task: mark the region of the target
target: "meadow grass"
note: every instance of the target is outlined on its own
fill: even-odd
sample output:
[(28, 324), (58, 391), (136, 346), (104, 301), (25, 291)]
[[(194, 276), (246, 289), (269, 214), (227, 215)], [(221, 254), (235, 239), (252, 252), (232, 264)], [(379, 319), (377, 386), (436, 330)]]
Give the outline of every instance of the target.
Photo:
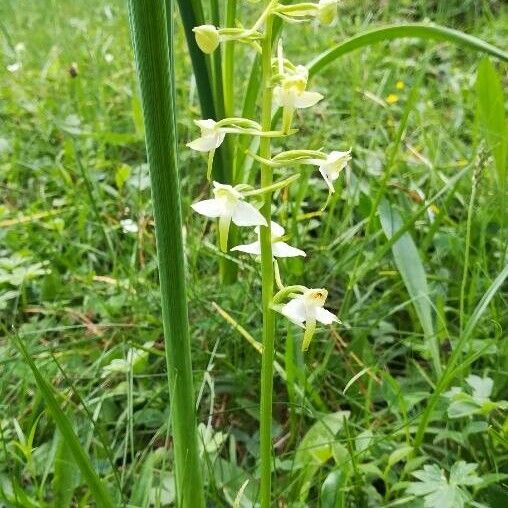
[[(339, 144), (353, 148), (354, 160), (324, 215), (316, 217), (324, 187), (316, 178), (281, 193), (276, 221), (286, 224), (294, 244), (313, 254), (304, 261), (284, 262), (286, 284), (318, 284), (330, 289), (329, 303), (344, 325), (318, 332), (306, 355), (299, 353), (300, 332), (278, 319), (273, 396), (275, 471), (273, 505), (286, 506), (423, 506), (407, 489), (413, 472), (434, 464), (448, 473), (459, 462), (475, 463), (482, 482), (474, 486), (475, 501), (494, 507), (506, 507), (508, 462), (504, 399), (508, 399), (507, 297), (506, 274), (508, 238), (505, 189), (499, 179), (502, 169), (492, 126), (504, 121), (497, 91), (505, 89), (506, 63), (482, 61), (483, 56), (447, 43), (407, 39), (383, 43), (349, 54), (313, 77), (313, 88), (326, 93), (326, 101), (296, 120), (300, 138), (283, 142), (285, 149), (299, 148), (303, 136), (311, 149)], [(16, 343), (20, 339), (43, 379), (47, 382), (98, 476), (120, 506), (168, 506), (175, 498), (171, 435), (153, 220), (141, 109), (130, 43), (126, 6), (121, 0), (92, 2), (4, 0), (0, 5), (0, 357), (0, 506), (72, 506), (93, 506), (92, 491), (60, 432), (41, 386)], [(260, 284), (255, 261), (218, 252), (214, 228), (188, 213), (190, 203), (206, 193), (203, 158), (183, 147), (195, 134), (192, 120), (201, 117), (199, 100), (180, 22), (176, 21), (176, 71), (180, 171), (193, 365), (202, 435), (202, 455), (209, 506), (232, 506), (241, 486), (249, 479), (238, 506), (251, 506), (259, 494), (259, 382), (261, 327)], [(289, 58), (306, 63), (347, 36), (382, 23), (429, 20), (476, 35), (502, 49), (508, 46), (508, 13), (502, 2), (464, 1), (370, 2), (345, 3), (338, 26), (331, 30), (290, 30), (285, 46)], [(466, 381), (471, 374), (494, 381), (492, 393), (479, 404)], [(250, 69), (246, 52), (237, 47), (234, 71), (236, 90), (243, 90)], [(229, 285), (217, 283), (220, 257), (238, 266), (239, 280)], [(463, 391), (455, 398), (442, 396), (454, 385)]]

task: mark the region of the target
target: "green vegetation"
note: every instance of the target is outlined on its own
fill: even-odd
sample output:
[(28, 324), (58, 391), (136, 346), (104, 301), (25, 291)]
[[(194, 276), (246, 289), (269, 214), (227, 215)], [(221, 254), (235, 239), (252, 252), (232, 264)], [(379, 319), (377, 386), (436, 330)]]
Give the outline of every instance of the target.
[[(220, 249), (216, 225), (191, 212), (190, 204), (208, 198), (207, 157), (184, 146), (198, 134), (193, 121), (216, 114), (261, 120), (261, 76), (251, 72), (254, 50), (242, 44), (227, 43), (210, 58), (185, 41), (193, 25), (212, 21), (221, 26), (254, 23), (267, 2), (216, 2), (182, 1), (174, 17), (175, 89), (168, 77), (149, 77), (140, 95), (125, 1), (116, 0), (88, 2), (4, 0), (0, 3), (0, 448), (0, 507), (177, 506), (177, 489), (182, 507), (199, 506), (199, 471), (180, 469), (188, 451), (177, 447), (194, 436), (193, 405), (197, 401), (198, 451), (208, 506), (260, 507), (260, 380), (263, 319), (270, 302), (261, 303), (260, 263), (254, 257)], [(310, 67), (309, 88), (325, 97), (311, 109), (296, 113), (293, 122), (298, 135), (262, 142), (261, 153), (251, 137), (233, 135), (216, 153), (212, 174), (219, 182), (265, 186), (290, 174), (266, 164), (261, 182), (258, 164), (244, 150), (266, 157), (294, 149), (352, 150), (352, 160), (335, 183), (336, 191), (323, 212), (328, 187), (313, 166), (297, 166), (302, 178), (275, 192), (271, 218), (285, 227), (290, 244), (307, 251), (307, 257), (278, 261), (284, 284), (328, 288), (327, 306), (342, 322), (317, 329), (306, 353), (301, 351), (303, 331), (279, 316), (275, 323), (273, 390), (264, 393), (265, 414), (273, 398), (271, 505), (283, 507), (506, 507), (508, 500), (508, 260), (506, 72), (508, 68), (508, 8), (496, 0), (427, 0), (342, 2), (337, 25), (325, 28), (311, 23), (284, 26), (284, 52), (291, 61)], [(178, 386), (179, 374), (166, 367), (187, 362), (170, 331), (176, 318), (185, 328), (185, 309), (165, 303), (165, 341), (160, 302), (175, 267), (186, 274), (194, 391), (190, 380)], [(180, 182), (167, 189), (157, 170), (174, 169), (173, 131), (156, 113), (170, 110), (175, 100)], [(155, 241), (154, 209), (167, 198), (175, 212), (158, 221), (160, 281)], [(155, 51), (163, 69), (171, 60), (150, 35), (136, 52)], [(178, 261), (178, 204), (174, 189), (181, 200), (186, 262)], [(252, 230), (231, 228), (229, 246), (253, 241)], [(152, 156), (153, 201), (144, 138)], [(263, 419), (265, 460), (270, 428)], [(281, 33), (280, 20), (274, 18), (273, 35)], [(185, 426), (175, 409), (186, 407)], [(164, 225), (173, 228), (175, 243), (164, 232)], [(167, 153), (161, 149), (159, 139), (168, 139)], [(265, 354), (264, 383), (270, 386)], [(263, 130), (271, 124), (265, 107)], [(272, 271), (265, 257), (263, 272)]]

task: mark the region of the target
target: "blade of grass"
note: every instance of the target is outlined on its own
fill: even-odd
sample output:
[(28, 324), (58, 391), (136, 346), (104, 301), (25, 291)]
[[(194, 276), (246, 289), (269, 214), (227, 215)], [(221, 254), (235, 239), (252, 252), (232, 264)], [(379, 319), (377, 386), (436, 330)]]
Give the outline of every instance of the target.
[[(177, 0), (187, 43), (192, 64), (203, 118), (207, 118), (216, 119), (216, 115), (213, 98), (211, 77), (205, 54), (198, 48), (192, 28), (204, 24), (204, 17), (200, 0), (188, 1), (190, 0)], [(166, 0), (166, 6), (171, 2)]]
[(424, 23), (407, 23), (382, 27), (378, 27), (356, 35), (340, 43), (319, 55), (308, 64), (309, 73), (312, 77), (340, 57), (357, 49), (381, 42), (401, 38), (416, 38), (454, 43), (462, 47), (489, 54), (504, 61), (508, 61), (508, 53), (478, 38), (457, 30), (441, 26)]
[[(417, 248), (409, 232), (407, 232), (392, 245), (392, 252), (395, 263), (408, 292), (418, 317), (424, 333), (425, 340), (429, 348), (435, 372), (438, 377), (442, 371), (439, 353), (439, 348), (434, 331), (429, 290), (425, 270)], [(399, 212), (384, 198), (380, 203), (378, 208), (381, 225), (386, 236), (389, 240), (404, 224)]]
[(178, 145), (176, 131), (174, 66), (172, 43), (174, 34), (171, 19), (173, 1), (166, 2), (170, 10), (166, 13), (165, 4), (157, 0), (128, 0), (132, 37), (144, 115), (147, 155), (151, 178), (157, 248), (169, 391), (171, 398), (171, 414), (177, 494), (180, 507), (199, 508), (204, 506), (203, 484), (198, 449), (191, 357), (181, 212), (180, 191), (177, 158)]
[(421, 447), (430, 418), (439, 398), (443, 392), (449, 385), (458, 371), (458, 361), (462, 353), (462, 350), (475, 329), (488, 306), (508, 276), (508, 263), (492, 283), (477, 305), (466, 325), (463, 333), (457, 342), (446, 366), (436, 388), (427, 402), (419, 423), (415, 437), (414, 444), (416, 449)]
[(496, 70), (488, 58), (484, 58), (481, 62), (478, 68), (476, 85), (476, 89), (478, 100), (478, 115), (483, 134), (493, 154), (497, 173), (498, 182), (502, 190), (506, 184), (506, 167), (508, 152), (508, 126), (506, 120), (504, 104), (504, 97), (501, 79)]
[(75, 433), (69, 420), (63, 411), (55, 397), (52, 387), (48, 384), (35, 364), (22, 341), (17, 338), (15, 338), (16, 345), (22, 356), (25, 362), (33, 373), (35, 381), (44, 400), (47, 408), (70, 451), (76, 463), (96, 502), (98, 507), (111, 508), (115, 508), (116, 505), (94, 469), (90, 459), (82, 447), (77, 435)]
[(72, 452), (69, 445), (66, 440), (62, 438), (59, 434), (55, 434), (58, 443), (54, 463), (53, 488), (54, 489), (55, 505), (60, 508), (67, 508), (71, 505), (74, 491), (79, 485), (79, 472), (76, 464), (72, 457)]

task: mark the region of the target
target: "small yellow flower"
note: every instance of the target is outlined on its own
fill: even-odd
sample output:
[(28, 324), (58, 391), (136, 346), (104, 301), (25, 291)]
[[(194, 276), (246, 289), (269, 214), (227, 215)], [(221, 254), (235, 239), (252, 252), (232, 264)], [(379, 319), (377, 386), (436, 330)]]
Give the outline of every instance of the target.
[(391, 105), (397, 103), (399, 99), (397, 95), (395, 94), (389, 94), (386, 98), (385, 100), (387, 104)]
[(399, 80), (400, 81), (397, 81), (396, 85), (396, 89), (399, 90), (403, 90), (405, 87), (405, 83), (403, 81)]

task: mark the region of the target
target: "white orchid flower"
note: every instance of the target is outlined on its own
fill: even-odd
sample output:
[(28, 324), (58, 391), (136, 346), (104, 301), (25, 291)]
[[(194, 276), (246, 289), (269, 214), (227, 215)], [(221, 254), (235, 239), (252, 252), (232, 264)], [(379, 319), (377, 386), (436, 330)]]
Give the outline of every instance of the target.
[(351, 153), (351, 149), (346, 151), (332, 151), (328, 155), (318, 150), (301, 150), (293, 150), (282, 152), (276, 155), (271, 159), (265, 159), (255, 154), (249, 153), (253, 158), (264, 164), (267, 164), (273, 167), (281, 167), (306, 164), (317, 166), (329, 189), (329, 198), (335, 191), (333, 183), (339, 177), (341, 172), (352, 158)]
[(226, 134), (230, 134), (247, 135), (263, 137), (281, 137), (292, 132), (284, 133), (280, 131), (264, 131), (259, 123), (245, 118), (232, 117), (221, 119), (219, 122), (212, 119), (196, 120), (193, 122), (201, 129), (201, 136), (187, 144), (188, 147), (199, 152), (208, 152), (208, 165), (207, 178), (210, 180), (213, 161), (216, 149), (220, 147), (225, 138)]
[[(271, 231), (272, 251), (273, 257), (282, 258), (302, 256), (306, 257), (306, 253), (302, 250), (291, 246), (282, 240), (285, 231), (283, 227), (271, 220)], [(254, 255), (261, 255), (260, 228), (256, 228), (258, 236), (258, 240), (249, 244), (239, 245), (230, 249), (233, 251), (238, 251)]]
[(306, 91), (308, 76), (308, 69), (304, 66), (300, 65), (295, 68), (294, 72), (286, 76), (282, 79), (281, 84), (275, 87), (273, 93), (274, 104), (283, 108), (283, 132), (287, 133), (291, 128), (291, 123), (295, 109), (303, 109), (313, 106), (323, 99), (323, 95), (317, 92)]
[(217, 149), (223, 142), (226, 134), (225, 130), (219, 126), (213, 119), (206, 119), (204, 120), (195, 120), (194, 122), (201, 130), (201, 136), (195, 140), (187, 143), (188, 147), (194, 150), (202, 152), (208, 152)]
[(230, 225), (231, 221), (238, 226), (242, 227), (253, 226), (267, 226), (267, 222), (261, 213), (252, 205), (244, 201), (244, 196), (238, 188), (230, 185), (213, 182), (213, 187), (214, 198), (198, 202), (191, 205), (196, 212), (207, 217), (219, 219), (219, 229), (220, 247), (223, 252), (227, 252), (227, 243)]
[(324, 160), (314, 159), (309, 160), (309, 163), (317, 165), (319, 170), (329, 189), (330, 194), (335, 192), (333, 181), (337, 180), (341, 172), (346, 166), (351, 159), (351, 150), (347, 151), (333, 151), (328, 154)]
[(303, 352), (307, 350), (315, 331), (317, 322), (327, 325), (340, 321), (335, 315), (324, 308), (324, 304), (328, 295), (328, 290), (322, 289), (306, 289), (302, 295), (297, 296), (281, 307), (278, 311), (297, 325), (305, 329), (304, 337), (302, 347)]

